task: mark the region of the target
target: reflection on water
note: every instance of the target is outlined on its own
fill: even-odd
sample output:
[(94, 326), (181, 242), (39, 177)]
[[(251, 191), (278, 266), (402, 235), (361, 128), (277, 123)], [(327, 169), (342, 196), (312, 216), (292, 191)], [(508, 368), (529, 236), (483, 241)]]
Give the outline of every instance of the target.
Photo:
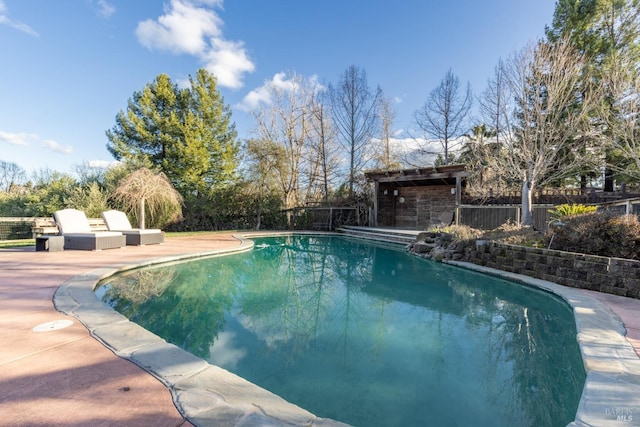
[(574, 419), (585, 378), (572, 313), (565, 304), (545, 293), (479, 274), (423, 260), (383, 247), (336, 237), (303, 237), (260, 238), (252, 252), (138, 271), (114, 278), (105, 284), (103, 299), (124, 315), (172, 343), (229, 370), (317, 414), (360, 426), (467, 426), (472, 425), (563, 426)]

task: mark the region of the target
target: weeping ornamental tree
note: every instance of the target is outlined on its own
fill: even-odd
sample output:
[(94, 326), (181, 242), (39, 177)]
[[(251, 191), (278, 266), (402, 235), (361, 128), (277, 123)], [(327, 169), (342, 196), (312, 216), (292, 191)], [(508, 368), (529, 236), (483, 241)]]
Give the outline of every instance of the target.
[(145, 229), (147, 215), (151, 224), (160, 228), (171, 222), (182, 219), (182, 197), (171, 184), (163, 172), (155, 172), (146, 168), (140, 168), (121, 180), (113, 193), (113, 198), (123, 210), (136, 219), (140, 228)]
[(165, 74), (161, 74), (141, 91), (133, 94), (126, 111), (120, 111), (116, 117), (116, 125), (106, 133), (109, 142), (106, 147), (116, 159), (141, 163), (147, 161), (162, 171), (183, 196), (196, 197), (206, 193), (212, 188), (225, 185), (234, 180), (238, 161), (238, 149), (235, 127), (230, 121), (231, 113), (217, 89), (215, 76), (200, 68), (195, 78), (189, 77), (190, 88), (181, 89)]

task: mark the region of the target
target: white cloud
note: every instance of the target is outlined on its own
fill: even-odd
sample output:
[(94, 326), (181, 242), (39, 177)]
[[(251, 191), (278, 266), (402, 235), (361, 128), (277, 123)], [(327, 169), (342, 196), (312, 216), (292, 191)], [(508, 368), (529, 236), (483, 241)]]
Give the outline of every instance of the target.
[(32, 133), (15, 133), (0, 131), (0, 143), (6, 143), (19, 146), (28, 147), (35, 143), (39, 143), (40, 146), (54, 152), (65, 154), (69, 154), (73, 153), (73, 147), (69, 146), (63, 146), (57, 142), (51, 139), (43, 140), (36, 134)]
[(231, 332), (219, 332), (215, 344), (210, 347), (210, 355), (209, 359), (216, 365), (229, 369), (235, 369), (240, 362), (245, 358), (248, 352), (245, 348), (239, 347), (233, 347), (238, 345), (236, 342), (236, 334)]
[(219, 85), (231, 88), (238, 88), (242, 87), (243, 83), (242, 79), (245, 73), (255, 71), (255, 66), (248, 56), (242, 42), (229, 41), (217, 38), (211, 39), (211, 48), (205, 56), (207, 63), (205, 68), (216, 76)]
[(150, 49), (156, 48), (160, 50), (165, 50), (175, 53), (186, 53), (194, 55), (201, 55), (205, 53), (207, 48), (206, 37), (220, 37), (222, 21), (213, 11), (196, 6), (189, 1), (181, 0), (172, 0), (169, 9), (166, 14), (159, 17), (157, 22), (149, 19), (139, 23), (136, 32), (139, 42)]
[[(390, 148), (396, 159), (400, 164), (402, 168), (423, 167), (433, 165), (437, 157), (438, 153), (442, 153), (442, 146), (440, 142), (435, 140), (427, 140), (423, 138), (405, 137), (394, 137), (390, 139)], [(372, 138), (372, 143), (376, 145), (381, 143), (379, 138)]]
[(169, 6), (165, 8), (165, 13), (156, 20), (148, 19), (139, 23), (136, 29), (136, 35), (140, 43), (147, 48), (171, 52), (177, 54), (187, 54), (196, 56), (204, 63), (206, 68), (216, 76), (219, 85), (232, 88), (238, 88), (242, 86), (244, 73), (254, 72), (255, 67), (248, 54), (242, 42), (225, 40), (222, 34), (223, 21), (210, 7), (222, 7), (222, 0), (171, 0)]
[(249, 112), (258, 108), (262, 104), (267, 105), (271, 103), (271, 88), (275, 87), (278, 88), (287, 88), (286, 77), (286, 73), (280, 72), (281, 73), (276, 73), (270, 81), (266, 81), (263, 85), (249, 92), (240, 103), (236, 105), (237, 108), (243, 111)]
[(97, 3), (99, 8), (98, 12), (101, 17), (107, 18), (111, 17), (115, 12), (116, 8), (105, 0), (98, 0)]
[(268, 86), (266, 84), (251, 91), (244, 97), (242, 101), (235, 106), (237, 108), (241, 110), (246, 112), (250, 112), (258, 108), (262, 104), (267, 104), (267, 105), (271, 103), (271, 97)]
[[(433, 165), (439, 154), (443, 156), (444, 152), (443, 142), (438, 140), (431, 140), (421, 137), (399, 137), (400, 135), (395, 134), (396, 137), (390, 139), (391, 149), (401, 164), (403, 168), (421, 167)], [(449, 142), (449, 152), (453, 154), (458, 154), (464, 141), (464, 137), (456, 139)], [(377, 138), (373, 138), (372, 142), (377, 143), (381, 141)]]
[(52, 151), (63, 154), (70, 154), (73, 152), (73, 148), (70, 146), (63, 146), (57, 142), (53, 140), (45, 140), (42, 142), (42, 146)]
[(421, 151), (430, 152), (439, 151), (440, 143), (437, 141), (432, 140), (428, 140), (421, 138), (406, 137), (404, 138), (391, 138), (391, 142), (395, 149), (403, 153), (409, 153), (417, 150)]
[(202, 4), (211, 6), (215, 6), (222, 7), (223, 1), (224, 0), (192, 0), (192, 3), (197, 4)]
[(175, 82), (178, 87), (182, 89), (190, 88), (191, 86), (191, 82), (189, 78), (190, 77), (177, 77), (179, 78), (175, 78)]
[(287, 73), (281, 72), (274, 75), (274, 76), (269, 84), (274, 87), (281, 90), (286, 91), (292, 91), (296, 89), (297, 84), (292, 78), (287, 78)]
[(31, 141), (39, 139), (36, 134), (24, 133), (13, 133), (0, 131), (0, 142), (5, 142), (14, 145), (29, 146)]
[(38, 37), (39, 35), (35, 30), (26, 24), (16, 20), (9, 18), (8, 14), (8, 10), (3, 0), (0, 0), (0, 25), (4, 24), (23, 32), (34, 37)]
[[(276, 89), (287, 92), (288, 91), (294, 91), (297, 87), (298, 83), (296, 82), (295, 78), (287, 76), (286, 72), (280, 72), (275, 74), (271, 80), (267, 81), (261, 86), (249, 92), (235, 107), (243, 111), (248, 112), (255, 110), (262, 104), (267, 105), (272, 102), (271, 97), (272, 89)], [(326, 88), (319, 83), (318, 75), (314, 75), (309, 78), (309, 82), (316, 91), (321, 91)]]
[(88, 167), (92, 168), (101, 169), (108, 169), (114, 166), (121, 164), (121, 162), (119, 161), (115, 161), (93, 160), (89, 160), (87, 163)]

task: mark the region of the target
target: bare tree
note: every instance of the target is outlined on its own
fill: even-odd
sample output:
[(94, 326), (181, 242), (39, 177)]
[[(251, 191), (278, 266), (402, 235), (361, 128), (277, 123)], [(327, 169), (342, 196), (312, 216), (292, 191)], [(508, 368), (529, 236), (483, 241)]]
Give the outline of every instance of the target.
[(26, 174), (24, 170), (17, 164), (12, 162), (0, 161), (0, 191), (7, 193), (11, 193), (16, 190), (16, 186), (23, 184), (26, 178)]
[(449, 162), (450, 145), (455, 139), (464, 135), (467, 130), (467, 116), (472, 105), (473, 100), (471, 88), (468, 82), (464, 93), (460, 93), (460, 85), (458, 77), (449, 69), (438, 87), (432, 90), (428, 99), (421, 109), (417, 110), (414, 114), (414, 118), (417, 125), (428, 137), (438, 140), (442, 145), (444, 153), (444, 163), (446, 166)]
[(78, 178), (79, 184), (88, 184), (96, 182), (102, 185), (105, 181), (106, 173), (108, 169), (107, 167), (93, 166), (90, 162), (84, 161), (80, 163), (75, 165), (74, 165), (73, 169)]
[(400, 169), (400, 163), (397, 158), (397, 156), (392, 147), (393, 133), (393, 126), (396, 116), (396, 112), (394, 108), (393, 101), (387, 97), (383, 96), (380, 101), (379, 116), (381, 134), (380, 135), (380, 144), (377, 148), (377, 163), (383, 170)]
[(636, 179), (640, 179), (640, 73), (634, 66), (617, 61), (612, 61), (616, 66), (611, 69), (609, 77), (609, 85), (607, 92), (611, 94), (610, 114), (605, 115), (605, 123), (608, 131), (612, 136), (612, 147), (620, 152), (624, 158), (631, 162), (631, 167), (625, 164), (610, 166), (617, 172), (621, 172)]
[[(583, 166), (578, 145), (581, 136), (593, 131), (588, 118), (597, 105), (598, 96), (596, 89), (587, 91), (585, 95), (578, 90), (580, 82), (588, 79), (581, 57), (574, 53), (568, 43), (562, 41), (555, 43), (545, 43), (531, 44), (514, 54), (505, 65), (505, 78), (516, 105), (510, 112), (510, 128), (498, 149), (486, 160), (493, 170), (507, 181), (520, 183), (522, 194), (522, 225), (532, 225), (532, 193), (536, 187), (574, 174)], [(582, 108), (574, 108), (577, 97), (581, 97)]]
[(339, 164), (339, 160), (336, 150), (336, 130), (331, 119), (330, 112), (330, 108), (328, 104), (328, 93), (324, 90), (318, 90), (314, 98), (313, 115), (314, 119), (312, 123), (314, 134), (310, 140), (312, 161), (317, 172), (317, 187), (321, 188), (322, 201), (328, 202), (331, 185), (333, 181)]
[(318, 85), (313, 82), (293, 72), (290, 79), (279, 85), (268, 85), (270, 103), (262, 107), (253, 114), (257, 125), (256, 132), (258, 136), (257, 140), (265, 143), (269, 150), (263, 154), (274, 157), (268, 161), (277, 167), (272, 170), (286, 209), (292, 208), (302, 201), (302, 187), (308, 185), (308, 177), (312, 175), (309, 170), (308, 155), (308, 140), (312, 131), (313, 111), (313, 97)]
[(342, 75), (336, 86), (330, 85), (329, 90), (331, 101), (332, 116), (338, 132), (340, 142), (347, 153), (349, 168), (348, 176), (349, 194), (350, 199), (354, 197), (354, 188), (359, 174), (372, 157), (371, 139), (375, 133), (378, 119), (377, 111), (382, 94), (380, 87), (374, 90), (369, 88), (365, 70), (352, 64)]
[(466, 140), (460, 154), (459, 160), (469, 166), (471, 173), (470, 182), (467, 191), (477, 197), (489, 197), (494, 190), (504, 187), (503, 177), (491, 170), (486, 159), (494, 157), (501, 149), (501, 141), (508, 140), (512, 137), (510, 133), (513, 129), (511, 122), (512, 117), (511, 112), (514, 107), (513, 96), (507, 80), (505, 63), (501, 58), (494, 70), (494, 75), (488, 79), (486, 88), (478, 98), (479, 110), (481, 121), (471, 128), (471, 133)]
[(501, 58), (494, 70), (494, 76), (488, 80), (486, 89), (478, 99), (479, 105), (479, 110), (483, 120), (483, 123), (489, 125), (490, 131), (494, 134), (495, 142), (499, 144), (503, 136), (510, 137), (504, 134), (511, 129), (510, 120), (509, 109), (513, 107), (510, 97), (510, 94), (505, 74), (505, 64)]

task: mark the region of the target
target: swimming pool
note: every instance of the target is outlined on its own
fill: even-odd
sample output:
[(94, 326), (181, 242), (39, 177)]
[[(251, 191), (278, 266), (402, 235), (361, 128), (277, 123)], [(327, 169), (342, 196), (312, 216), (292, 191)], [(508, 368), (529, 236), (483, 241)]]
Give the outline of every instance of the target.
[(109, 279), (99, 293), (120, 312), (153, 332), (195, 354), (232, 371), (321, 416), (333, 418), (356, 425), (423, 425), (426, 419), (432, 425), (565, 425), (574, 419), (585, 377), (576, 340), (573, 315), (565, 303), (547, 293), (460, 269), (417, 259), (397, 250), (338, 237), (293, 237), (256, 239), (256, 248), (251, 252), (132, 272)]

